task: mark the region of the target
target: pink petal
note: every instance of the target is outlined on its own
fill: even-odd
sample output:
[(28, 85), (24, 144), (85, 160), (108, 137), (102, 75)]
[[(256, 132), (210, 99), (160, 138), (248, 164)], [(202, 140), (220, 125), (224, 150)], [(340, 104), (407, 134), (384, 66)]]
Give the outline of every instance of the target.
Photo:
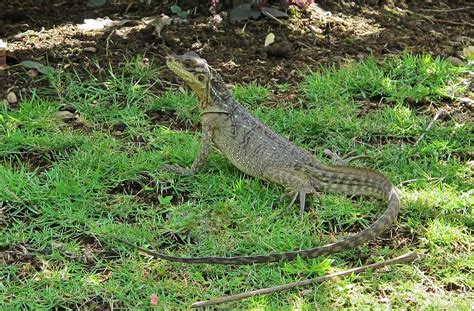
[(158, 305), (158, 296), (154, 293), (152, 294), (151, 295), (150, 300), (150, 304), (153, 305)]

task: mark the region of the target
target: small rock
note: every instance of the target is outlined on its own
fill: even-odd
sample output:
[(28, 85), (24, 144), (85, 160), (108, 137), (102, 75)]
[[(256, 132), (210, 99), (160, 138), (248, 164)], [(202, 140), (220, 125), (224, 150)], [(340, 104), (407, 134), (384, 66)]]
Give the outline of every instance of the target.
[(450, 56), (449, 57), (445, 59), (453, 65), (458, 66), (462, 65), (463, 63), (464, 62), (460, 59), (456, 57)]
[(12, 105), (18, 103), (17, 97), (15, 93), (13, 92), (9, 92), (7, 95), (7, 102)]
[(86, 47), (82, 50), (85, 52), (92, 53), (94, 53), (98, 50), (94, 47)]

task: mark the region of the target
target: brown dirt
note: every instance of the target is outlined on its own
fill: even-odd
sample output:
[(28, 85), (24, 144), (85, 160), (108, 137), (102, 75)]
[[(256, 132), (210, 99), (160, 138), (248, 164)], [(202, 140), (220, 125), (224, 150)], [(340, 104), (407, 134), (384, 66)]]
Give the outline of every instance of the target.
[[(128, 56), (143, 55), (152, 60), (159, 66), (164, 64), (164, 57), (171, 53), (180, 53), (190, 50), (197, 51), (230, 82), (285, 83), (296, 84), (301, 81), (300, 71), (309, 67), (316, 69), (321, 65), (337, 64), (348, 59), (359, 59), (373, 53), (376, 57), (391, 54), (398, 54), (405, 50), (443, 56), (458, 56), (463, 47), (472, 45), (474, 10), (462, 1), (446, 3), (439, 1), (411, 1), (398, 7), (358, 5), (347, 1), (321, 1), (320, 7), (333, 13), (327, 25), (316, 19), (311, 19), (305, 16), (288, 20), (282, 25), (268, 18), (242, 23), (231, 24), (224, 20), (216, 30), (206, 26), (205, 6), (200, 6), (195, 14), (191, 13), (188, 24), (167, 26), (163, 29), (161, 38), (154, 36), (152, 25), (144, 26), (143, 17), (165, 14), (171, 16), (169, 1), (160, 1), (150, 7), (138, 1), (119, 1), (94, 9), (86, 8), (87, 1), (67, 0), (60, 2), (42, 0), (38, 1), (11, 1), (2, 7), (0, 15), (0, 38), (7, 39), (7, 64), (14, 65), (25, 60), (35, 60), (52, 66), (81, 71), (88, 70), (97, 74), (99, 70), (92, 60), (97, 58), (99, 65), (106, 68), (108, 63), (117, 68)], [(33, 83), (36, 87), (42, 84), (25, 78), (23, 67), (15, 66), (0, 72), (0, 99), (4, 98), (9, 90), (21, 90), (25, 92)], [(117, 32), (111, 34), (111, 30), (85, 34), (75, 27), (86, 18), (107, 17), (113, 20), (126, 19), (132, 20), (119, 28)], [(266, 50), (263, 45), (266, 36), (270, 31), (276, 34), (276, 46)], [(163, 80), (174, 80), (166, 70), (158, 77)], [(107, 39), (110, 35), (110, 39), (107, 49)]]
[(64, 158), (69, 154), (73, 153), (77, 149), (74, 147), (63, 148), (60, 152), (53, 150), (30, 150), (22, 148), (18, 149), (13, 153), (5, 155), (0, 153), (0, 165), (6, 165), (11, 166), (17, 168), (24, 168), (28, 170), (35, 171), (41, 173), (46, 171), (50, 167), (52, 163), (56, 162)]
[(159, 197), (174, 196), (170, 203), (174, 205), (183, 203), (188, 200), (189, 193), (185, 192), (175, 193), (167, 181), (156, 182), (153, 177), (146, 174), (141, 174), (136, 180), (127, 180), (123, 181), (108, 191), (109, 194), (121, 194), (132, 195), (138, 199), (152, 206), (156, 205), (160, 205)]
[(176, 111), (171, 109), (162, 111), (156, 110), (150, 110), (145, 113), (149, 119), (152, 124), (165, 126), (177, 130), (196, 130), (195, 125), (183, 122), (180, 121), (177, 117)]
[(18, 152), (13, 155), (4, 156), (0, 156), (0, 164), (5, 164), (10, 165), (14, 167), (21, 167), (21, 166), (40, 171), (46, 170), (50, 165), (53, 162), (57, 159), (57, 155), (50, 151), (36, 151), (22, 150), (18, 150)]
[(0, 265), (6, 265), (15, 264), (18, 268), (17, 275), (20, 279), (25, 276), (34, 271), (39, 271), (43, 268), (43, 263), (38, 259), (36, 255), (29, 252), (23, 245), (18, 245), (14, 248), (10, 249), (0, 249)]

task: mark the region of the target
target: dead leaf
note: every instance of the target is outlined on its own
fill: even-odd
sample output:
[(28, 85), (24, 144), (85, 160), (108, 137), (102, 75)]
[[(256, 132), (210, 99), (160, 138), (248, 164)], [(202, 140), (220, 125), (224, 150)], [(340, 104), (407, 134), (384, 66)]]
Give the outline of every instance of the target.
[(50, 74), (54, 73), (54, 69), (52, 67), (46, 66), (38, 62), (29, 60), (28, 60), (20, 62), (20, 65), (28, 69), (34, 69), (43, 74)]
[(95, 19), (84, 19), (84, 21), (82, 24), (78, 24), (77, 27), (79, 30), (86, 31), (101, 30), (115, 26), (121, 26), (127, 23), (131, 22), (131, 20), (126, 20), (128, 19), (115, 21), (108, 18), (99, 18)]
[(248, 4), (242, 4), (235, 7), (231, 10), (229, 18), (231, 23), (233, 23), (249, 19), (251, 17), (255, 19), (259, 18), (261, 14), (261, 11), (252, 9), (251, 5), (247, 3)]
[(470, 60), (473, 60), (474, 58), (474, 46), (469, 46), (465, 48), (464, 48), (462, 53), (464, 57)]
[(56, 113), (56, 117), (62, 121), (66, 122), (67, 121), (74, 119), (75, 119), (75, 115), (69, 111), (65, 111), (67, 110), (63, 111), (59, 111)]
[(280, 18), (287, 18), (288, 16), (288, 14), (276, 8), (272, 7), (262, 7), (261, 9), (263, 13), (266, 13), (272, 15), (273, 17)]
[(7, 95), (7, 101), (9, 104), (14, 105), (14, 104), (18, 103), (17, 97), (15, 93), (13, 92), (9, 92)]
[(270, 33), (266, 36), (264, 46), (266, 47), (272, 44), (273, 42), (274, 44), (275, 39), (275, 35), (272, 33)]

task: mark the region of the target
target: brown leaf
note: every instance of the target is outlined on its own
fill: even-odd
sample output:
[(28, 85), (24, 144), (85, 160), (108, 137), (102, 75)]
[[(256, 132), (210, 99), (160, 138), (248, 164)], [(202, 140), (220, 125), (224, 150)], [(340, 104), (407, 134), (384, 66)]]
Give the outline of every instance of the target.
[(17, 97), (15, 93), (13, 92), (9, 92), (7, 95), (7, 101), (9, 104), (14, 105), (14, 104), (18, 103)]

